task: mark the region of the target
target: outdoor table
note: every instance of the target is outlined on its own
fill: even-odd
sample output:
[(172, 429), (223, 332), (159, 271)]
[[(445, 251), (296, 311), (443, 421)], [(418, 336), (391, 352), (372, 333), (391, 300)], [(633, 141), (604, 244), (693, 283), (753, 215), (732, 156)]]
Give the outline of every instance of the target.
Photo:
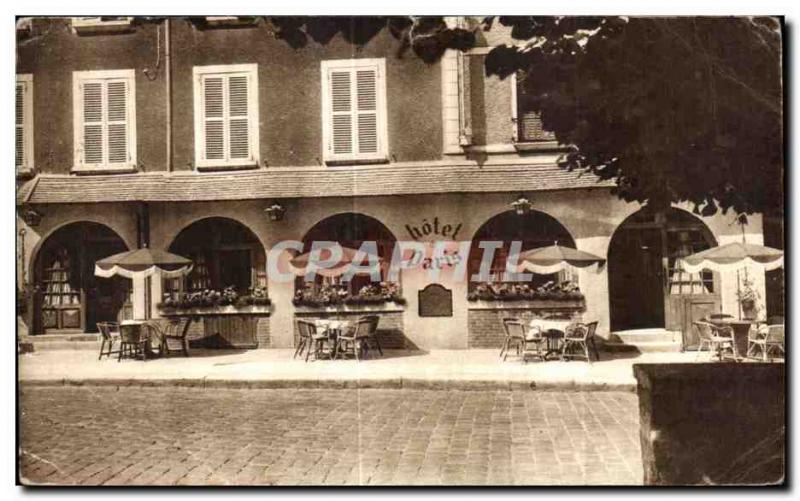
[(338, 338), (341, 332), (348, 329), (350, 326), (350, 322), (342, 320), (320, 319), (315, 319), (314, 323), (318, 329), (326, 333), (331, 343), (329, 350), (331, 358), (334, 352), (335, 353), (338, 343)]
[(749, 333), (752, 325), (757, 322), (754, 320), (737, 320), (729, 318), (709, 318), (710, 323), (720, 326), (727, 326), (732, 328), (733, 336), (734, 357), (737, 361), (742, 359), (747, 355)]
[[(139, 320), (129, 319), (120, 322), (120, 330), (123, 337), (127, 332), (131, 337), (135, 337), (141, 340), (141, 336), (146, 335), (142, 330), (142, 326), (146, 325), (151, 321), (147, 320)], [(145, 343), (143, 356), (146, 361), (148, 356), (153, 357), (154, 355), (149, 338), (147, 343)]]
[[(562, 341), (565, 336), (565, 332), (568, 326), (573, 322), (569, 320), (547, 319), (532, 319), (529, 324), (531, 328), (539, 328), (547, 343), (547, 349), (544, 356), (545, 360), (550, 354), (561, 354)], [(530, 331), (526, 338), (530, 337)]]

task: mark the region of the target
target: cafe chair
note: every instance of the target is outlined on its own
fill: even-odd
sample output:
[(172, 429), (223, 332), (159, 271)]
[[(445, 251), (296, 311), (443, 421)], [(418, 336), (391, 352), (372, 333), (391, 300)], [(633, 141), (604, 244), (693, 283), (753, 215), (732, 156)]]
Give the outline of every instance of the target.
[(546, 361), (545, 351), (542, 350), (546, 343), (546, 339), (542, 334), (541, 328), (535, 326), (530, 328), (524, 340), (523, 361), (527, 363), (528, 356), (538, 358), (543, 361)]
[(505, 361), (509, 351), (512, 347), (515, 349), (518, 356), (520, 355), (525, 346), (525, 335), (526, 335), (524, 323), (516, 318), (503, 318), (502, 323), (505, 334), (505, 338), (499, 356)]
[(186, 317), (171, 319), (163, 327), (159, 333), (160, 337), (160, 353), (168, 355), (174, 351), (181, 351), (185, 357), (189, 357), (188, 340), (188, 332), (191, 319)]
[(591, 344), (596, 357), (599, 360), (596, 347), (594, 344), (594, 337), (598, 322), (592, 322), (587, 324), (577, 323), (566, 330), (562, 350), (562, 359), (575, 358), (585, 358), (590, 365), (592, 361), (589, 350)]
[(748, 341), (748, 345), (747, 358), (755, 358), (756, 349), (760, 350), (763, 362), (768, 362), (770, 353), (779, 352), (785, 357), (785, 333), (783, 324), (773, 324), (771, 325), (763, 325), (757, 329), (752, 329)]
[(356, 360), (360, 362), (360, 353), (366, 351), (370, 339), (374, 339), (374, 331), (377, 327), (377, 322), (370, 316), (358, 318), (355, 324), (354, 328), (347, 332), (340, 335), (337, 341), (333, 358), (337, 359), (340, 352), (346, 354), (350, 351)]
[(382, 357), (383, 355), (382, 349), (378, 337), (378, 325), (381, 318), (377, 315), (367, 315), (360, 318), (362, 319), (366, 319), (371, 322), (368, 335), (365, 339), (365, 352), (369, 350), (371, 342), (381, 355)]
[(692, 325), (700, 341), (697, 350), (695, 360), (698, 360), (702, 351), (705, 348), (714, 353), (719, 360), (722, 361), (724, 352), (729, 350), (731, 354), (735, 355), (733, 332), (731, 326), (720, 326), (704, 321), (695, 321)]
[(130, 325), (120, 324), (120, 349), (118, 353), (118, 362), (126, 356), (137, 360), (140, 356), (143, 360), (147, 360), (147, 344), (150, 340), (150, 329), (143, 324), (135, 325)]
[(301, 357), (304, 349), (306, 353), (304, 361), (308, 362), (312, 350), (315, 355), (315, 359), (318, 358), (323, 345), (328, 339), (327, 333), (323, 332), (318, 332), (316, 324), (310, 321), (301, 319), (296, 320), (299, 337), (298, 345), (293, 358), (296, 358), (299, 354)]
[(108, 357), (113, 353), (119, 353), (112, 350), (115, 342), (120, 342), (120, 331), (119, 324), (115, 322), (99, 322), (96, 324), (101, 335), (101, 345), (98, 360), (104, 355)]

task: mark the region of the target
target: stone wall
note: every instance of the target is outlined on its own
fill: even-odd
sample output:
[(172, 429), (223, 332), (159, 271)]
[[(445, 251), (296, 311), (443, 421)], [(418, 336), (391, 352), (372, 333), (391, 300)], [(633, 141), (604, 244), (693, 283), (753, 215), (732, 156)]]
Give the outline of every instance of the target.
[(710, 485), (777, 484), (785, 482), (785, 366), (781, 363), (751, 363), (741, 364), (708, 363), (704, 364), (634, 364), (633, 369), (637, 380), (640, 406), (640, 432), (645, 485)]

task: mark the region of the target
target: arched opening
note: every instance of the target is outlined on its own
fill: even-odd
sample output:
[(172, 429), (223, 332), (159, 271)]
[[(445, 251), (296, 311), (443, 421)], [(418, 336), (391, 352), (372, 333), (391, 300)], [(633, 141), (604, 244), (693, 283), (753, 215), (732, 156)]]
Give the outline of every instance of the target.
[[(358, 213), (343, 213), (328, 217), (320, 221), (311, 228), (303, 238), (303, 252), (310, 252), (314, 241), (330, 241), (337, 242), (343, 247), (359, 249), (365, 241), (376, 242), (378, 256), (381, 258), (381, 282), (386, 280), (396, 239), (389, 229), (375, 218)], [(312, 291), (316, 293), (330, 289), (337, 289), (354, 296), (372, 283), (372, 277), (368, 275), (355, 275), (350, 282), (344, 282), (342, 277), (324, 277), (317, 273), (314, 282), (305, 282), (303, 277), (298, 277), (295, 282), (296, 290)]]
[(707, 271), (691, 274), (680, 269), (678, 259), (717, 245), (712, 233), (702, 221), (685, 211), (674, 208), (663, 211), (656, 211), (645, 207), (627, 218), (615, 231), (609, 246), (608, 262), (611, 327), (614, 331), (649, 328), (664, 328), (677, 331), (687, 329), (693, 320), (719, 310), (720, 303), (718, 281), (714, 273)]
[(233, 287), (239, 293), (245, 293), (257, 288), (267, 288), (266, 265), (266, 253), (259, 239), (248, 227), (232, 219), (221, 217), (211, 217), (194, 222), (182, 230), (173, 241), (168, 250), (173, 253), (192, 259), (194, 266), (188, 277), (166, 280), (164, 290), (165, 294), (174, 294), (179, 291), (188, 292), (196, 292), (209, 289), (218, 290)]
[[(489, 283), (503, 283), (506, 270), (506, 263), (514, 241), (520, 242), (520, 252), (536, 248), (551, 246), (555, 243), (567, 247), (575, 247), (575, 242), (566, 228), (553, 217), (543, 212), (535, 211), (520, 215), (513, 211), (507, 211), (493, 217), (481, 226), (473, 238), (469, 256), (468, 269), (471, 292), (479, 283), (472, 279), (479, 272), (484, 251), (480, 246), (480, 242), (501, 241), (503, 247), (496, 249), (489, 273)], [(540, 287), (549, 282), (558, 283), (577, 280), (569, 270), (549, 275), (533, 274), (528, 285), (534, 288)]]
[(94, 276), (94, 266), (96, 261), (105, 257), (128, 250), (122, 238), (107, 226), (91, 222), (77, 222), (63, 226), (46, 238), (38, 252), (34, 264), (34, 324), (32, 332), (50, 334), (97, 332), (97, 322), (118, 321), (131, 316), (131, 281), (121, 277), (103, 278)]

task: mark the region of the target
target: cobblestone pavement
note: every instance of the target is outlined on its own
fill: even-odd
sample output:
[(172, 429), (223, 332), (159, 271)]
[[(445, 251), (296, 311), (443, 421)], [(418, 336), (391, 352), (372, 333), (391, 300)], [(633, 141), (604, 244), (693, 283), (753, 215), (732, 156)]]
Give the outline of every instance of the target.
[(638, 433), (637, 397), (634, 393), (596, 392), (388, 390), (302, 390), (296, 389), (262, 390), (120, 387), (20, 387), (20, 470), (24, 483), (169, 485), (250, 484), (283, 485), (490, 484), (544, 485), (561, 484), (642, 484), (642, 471)]

